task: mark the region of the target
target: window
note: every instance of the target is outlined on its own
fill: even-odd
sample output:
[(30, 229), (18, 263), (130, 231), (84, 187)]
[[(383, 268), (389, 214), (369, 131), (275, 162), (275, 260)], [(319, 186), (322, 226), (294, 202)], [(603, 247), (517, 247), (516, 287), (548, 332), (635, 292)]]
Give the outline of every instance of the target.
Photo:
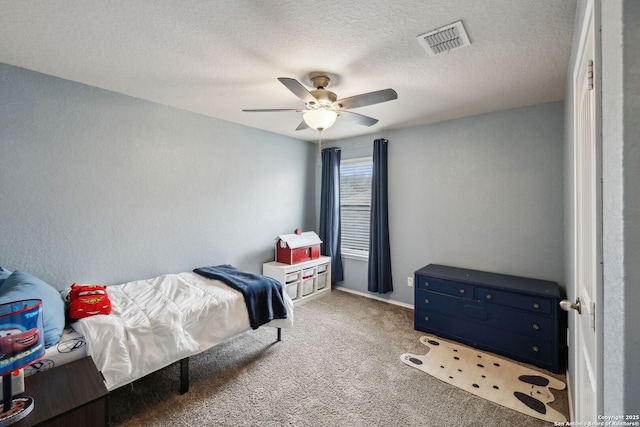
[(368, 257), (369, 244), (371, 197), (372, 169), (372, 157), (367, 158), (341, 160), (340, 171), (341, 238), (341, 253), (345, 255)]

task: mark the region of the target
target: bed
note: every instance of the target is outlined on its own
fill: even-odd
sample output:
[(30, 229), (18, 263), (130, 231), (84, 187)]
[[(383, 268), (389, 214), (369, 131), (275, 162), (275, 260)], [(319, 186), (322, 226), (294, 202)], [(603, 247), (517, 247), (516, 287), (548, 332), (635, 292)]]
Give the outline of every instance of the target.
[(280, 328), (292, 327), (293, 321), (293, 302), (277, 282), (270, 279), (270, 294), (263, 298), (257, 298), (257, 309), (262, 312), (258, 321), (249, 300), (256, 300), (256, 296), (247, 295), (247, 291), (238, 285), (225, 283), (229, 271), (238, 272), (242, 279), (257, 277), (261, 280), (265, 277), (241, 271), (225, 265), (225, 269), (221, 278), (204, 277), (205, 271), (168, 274), (144, 280), (140, 280), (106, 287), (112, 307), (112, 314), (87, 317), (73, 322), (65, 329), (56, 345), (49, 346), (43, 359), (25, 369), (25, 376), (89, 355), (104, 378), (108, 390), (113, 390), (160, 369), (177, 362), (181, 363), (181, 393), (188, 391), (188, 358), (241, 333), (264, 326), (277, 327), (277, 339), (280, 340)]

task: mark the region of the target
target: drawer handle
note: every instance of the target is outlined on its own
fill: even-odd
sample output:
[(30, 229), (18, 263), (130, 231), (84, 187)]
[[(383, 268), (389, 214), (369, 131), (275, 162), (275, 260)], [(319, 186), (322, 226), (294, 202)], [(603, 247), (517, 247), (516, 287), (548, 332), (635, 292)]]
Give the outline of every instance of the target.
[(484, 297), (488, 300), (491, 300), (492, 299), (492, 295), (490, 294), (486, 294), (486, 297)]
[(425, 316), (424, 319), (425, 321), (429, 321), (429, 319), (430, 321), (429, 316)]
[(424, 302), (426, 303), (424, 304), (429, 304), (430, 302), (431, 301), (427, 298), (425, 298)]
[(534, 323), (532, 326), (533, 329), (535, 330), (539, 330), (540, 328), (540, 326), (539, 325)]
[(427, 281), (425, 281), (424, 284), (425, 287), (429, 287), (430, 285), (431, 284)]
[(533, 308), (538, 309), (540, 308), (540, 304), (536, 302), (535, 302), (532, 304)]
[(459, 290), (460, 294), (464, 294), (465, 293), (465, 289), (460, 288), (462, 289)]
[(534, 352), (538, 352), (539, 351), (539, 347), (537, 346), (533, 346), (532, 349)]

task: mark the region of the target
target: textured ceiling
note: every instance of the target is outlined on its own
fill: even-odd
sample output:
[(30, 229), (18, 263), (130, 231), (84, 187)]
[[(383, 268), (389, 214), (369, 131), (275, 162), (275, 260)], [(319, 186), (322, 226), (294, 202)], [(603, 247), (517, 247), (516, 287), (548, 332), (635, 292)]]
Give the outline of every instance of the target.
[[(391, 87), (399, 94), (397, 100), (352, 110), (379, 119), (377, 125), (366, 127), (342, 120), (323, 132), (323, 140), (331, 140), (563, 99), (574, 24), (576, 0), (358, 0), (269, 0), (119, 0), (101, 1), (71, 0), (0, 0), (0, 62), (25, 68), (144, 99), (309, 141), (318, 140), (316, 130), (294, 131), (301, 120), (301, 113), (243, 113), (242, 109), (304, 107), (304, 103), (279, 82), (276, 77), (294, 77), (307, 86), (306, 75), (312, 71), (326, 71), (338, 77), (329, 88), (341, 98)], [(472, 45), (431, 58), (418, 43), (416, 36), (462, 19)]]

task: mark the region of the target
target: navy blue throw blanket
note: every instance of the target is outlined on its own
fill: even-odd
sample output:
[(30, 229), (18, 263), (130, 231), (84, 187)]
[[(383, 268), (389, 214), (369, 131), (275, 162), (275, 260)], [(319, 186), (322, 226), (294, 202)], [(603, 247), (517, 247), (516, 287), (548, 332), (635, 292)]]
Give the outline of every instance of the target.
[(219, 280), (242, 293), (248, 310), (250, 322), (252, 329), (256, 329), (260, 326), (274, 319), (283, 319), (287, 318), (287, 310), (283, 298), (281, 284), (276, 280), (272, 278), (248, 272), (242, 271), (230, 265), (217, 265), (219, 266), (201, 267), (193, 270), (196, 274), (212, 279)]

